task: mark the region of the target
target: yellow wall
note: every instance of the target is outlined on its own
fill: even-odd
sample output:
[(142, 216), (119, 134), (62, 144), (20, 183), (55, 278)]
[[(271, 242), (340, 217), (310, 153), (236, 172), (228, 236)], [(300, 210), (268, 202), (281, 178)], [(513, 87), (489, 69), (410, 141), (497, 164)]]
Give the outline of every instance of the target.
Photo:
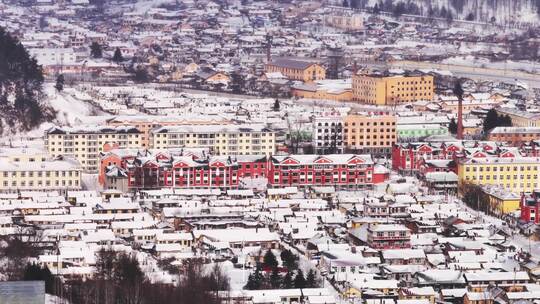
[(266, 72), (279, 72), (288, 78), (294, 80), (301, 80), (305, 82), (311, 82), (317, 80), (323, 80), (326, 76), (326, 72), (325, 68), (320, 65), (316, 64), (311, 65), (305, 69), (297, 69), (277, 66), (270, 64), (266, 64)]
[(82, 133), (52, 134), (47, 134), (46, 143), (47, 149), (50, 155), (54, 157), (62, 155), (67, 156), (71, 156), (77, 159), (81, 164), (84, 170), (89, 171), (97, 171), (99, 166), (99, 154), (104, 151), (105, 144), (114, 145), (118, 145), (118, 148), (142, 148), (142, 133)]
[(389, 105), (414, 102), (421, 100), (432, 100), (433, 96), (433, 76), (417, 76), (411, 77), (399, 76), (383, 77), (364, 75), (354, 75), (352, 80), (353, 92), (353, 96), (354, 100), (370, 104), (385, 105)]
[(496, 210), (497, 215), (498, 214), (506, 214), (520, 209), (520, 200), (519, 198), (509, 199), (501, 198), (494, 195), (488, 193), (490, 204), (493, 210)]
[(458, 163), (458, 181), (461, 186), (467, 182), (480, 185), (495, 185), (503, 187), (510, 191), (515, 193), (526, 192), (530, 192), (540, 187), (540, 163), (537, 158), (519, 158), (515, 159), (507, 158), (498, 158), (498, 162), (492, 161), (488, 163), (480, 161), (473, 163)]

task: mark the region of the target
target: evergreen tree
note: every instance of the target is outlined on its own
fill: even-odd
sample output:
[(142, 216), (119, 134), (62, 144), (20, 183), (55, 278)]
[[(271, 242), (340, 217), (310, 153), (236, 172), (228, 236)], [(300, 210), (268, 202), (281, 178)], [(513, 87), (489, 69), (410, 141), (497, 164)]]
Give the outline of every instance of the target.
[(283, 250), (280, 255), (282, 261), (284, 266), (290, 271), (296, 269), (298, 266), (298, 262), (297, 264), (298, 258), (298, 257), (289, 250), (287, 249), (288, 250)]
[(348, 0), (343, 0), (342, 5), (344, 7), (349, 7), (349, 3)]
[(484, 132), (488, 132), (499, 125), (499, 117), (496, 111), (497, 110), (491, 109), (487, 112), (487, 114), (483, 122), (483, 128)]
[(310, 269), (307, 275), (306, 280), (306, 287), (309, 288), (316, 288), (318, 285), (315, 272), (313, 269)]
[(455, 118), (452, 118), (450, 121), (448, 128), (449, 133), (452, 134), (457, 134), (457, 126), (458, 128)]
[(394, 6), (393, 11), (393, 16), (396, 18), (400, 17), (401, 15), (405, 13), (406, 8), (405, 7), (405, 3), (401, 2), (398, 3), (398, 4)]
[(0, 26), (0, 109), (2, 117), (21, 124), (21, 128), (28, 130), (44, 121), (51, 119), (56, 115), (50, 107), (42, 104), (44, 76), (41, 66), (37, 63), (36, 59), (31, 57), (27, 51), (21, 43), (10, 35)]
[(278, 262), (276, 258), (271, 249), (268, 249), (263, 259), (263, 266), (265, 267), (269, 267), (272, 269), (277, 268), (278, 264)]
[(113, 56), (112, 60), (117, 63), (120, 63), (124, 61), (124, 59), (122, 55), (121, 50), (118, 48), (116, 48), (116, 49)]
[(274, 102), (273, 109), (273, 111), (277, 111), (276, 112), (280, 111), (280, 101), (276, 98)]
[(373, 13), (375, 14), (379, 14), (380, 12), (380, 8), (378, 4), (376, 3), (373, 8)]
[(244, 285), (244, 289), (251, 290), (257, 290), (259, 286), (258, 285), (257, 281), (255, 279), (254, 274), (249, 274), (247, 282), (245, 286)]
[(288, 271), (286, 275), (284, 276), (283, 281), (283, 285), (282, 283), (283, 289), (290, 289), (294, 287), (292, 277), (291, 271)]
[(90, 53), (93, 58), (102, 58), (102, 49), (100, 44), (96, 42), (92, 42), (92, 43), (90, 46)]
[(271, 288), (275, 289), (279, 289), (281, 286), (281, 277), (279, 274), (278, 268), (277, 267), (273, 269), (269, 279)]
[(59, 92), (61, 92), (62, 91), (64, 87), (65, 79), (63, 74), (59, 74), (56, 79), (55, 89)]
[(150, 81), (150, 77), (146, 68), (139, 66), (135, 71), (134, 80), (139, 83), (145, 83)]
[(297, 273), (294, 280), (294, 287), (297, 288), (306, 288), (306, 280), (304, 276), (303, 271), (300, 269), (298, 269)]
[(236, 94), (241, 94), (245, 92), (244, 88), (245, 86), (245, 80), (244, 76), (240, 73), (234, 70), (231, 74), (231, 86), (230, 84), (233, 93)]

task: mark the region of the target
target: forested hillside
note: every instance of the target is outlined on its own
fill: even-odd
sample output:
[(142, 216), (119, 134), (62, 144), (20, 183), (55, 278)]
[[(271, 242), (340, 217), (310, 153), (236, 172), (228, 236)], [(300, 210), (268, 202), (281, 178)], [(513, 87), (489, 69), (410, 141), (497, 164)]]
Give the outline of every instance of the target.
[(54, 110), (44, 102), (43, 85), (44, 79), (42, 69), (37, 63), (35, 59), (31, 58), (22, 44), (8, 33), (4, 29), (0, 27), (0, 134), (16, 133), (22, 131), (29, 130), (45, 121), (49, 121), (55, 118)]
[(540, 0), (343, 0), (343, 4), (349, 6), (358, 8), (373, 9), (387, 12), (416, 14), (433, 17), (439, 17), (457, 19), (465, 19), (473, 21), (493, 22), (498, 24), (523, 23), (538, 23), (540, 20)]

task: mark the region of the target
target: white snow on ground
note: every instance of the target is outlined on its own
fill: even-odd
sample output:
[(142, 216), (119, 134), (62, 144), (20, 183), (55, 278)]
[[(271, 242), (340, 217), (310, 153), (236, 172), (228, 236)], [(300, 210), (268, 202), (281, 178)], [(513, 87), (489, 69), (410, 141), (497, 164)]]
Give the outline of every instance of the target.
[(58, 113), (55, 121), (43, 123), (38, 127), (28, 132), (24, 132), (24, 135), (17, 134), (8, 137), (13, 141), (20, 140), (26, 141), (30, 138), (42, 138), (45, 131), (55, 125), (66, 125), (70, 126), (84, 124), (99, 124), (104, 123), (106, 119), (110, 117), (110, 115), (94, 107), (84, 99), (91, 99), (82, 92), (72, 88), (67, 88), (62, 92), (58, 93), (51, 82), (44, 84), (44, 92), (46, 95), (46, 102), (50, 104)]
[(139, 2), (138, 0), (134, 6), (134, 12), (141, 13), (141, 14), (146, 13), (149, 9), (157, 7), (164, 4), (169, 4), (177, 2), (174, 0), (140, 0)]
[(53, 84), (48, 84), (44, 86), (44, 90), (47, 95), (47, 99), (51, 106), (58, 112), (57, 119), (59, 123), (70, 125), (103, 121), (107, 113), (96, 109), (92, 105), (85, 101), (91, 99), (90, 97), (74, 88), (66, 88), (63, 92), (58, 92), (54, 89)]
[(444, 60), (440, 63), (447, 64), (458, 65), (480, 67), (488, 67), (493, 69), (514, 70), (520, 70), (525, 71), (531, 73), (537, 73), (540, 69), (540, 64), (535, 62), (525, 61), (507, 61), (491, 62), (486, 58), (480, 58), (469, 55), (465, 56), (452, 57)]
[(69, 304), (70, 302), (65, 299), (52, 295), (48, 294), (45, 294), (45, 304)]

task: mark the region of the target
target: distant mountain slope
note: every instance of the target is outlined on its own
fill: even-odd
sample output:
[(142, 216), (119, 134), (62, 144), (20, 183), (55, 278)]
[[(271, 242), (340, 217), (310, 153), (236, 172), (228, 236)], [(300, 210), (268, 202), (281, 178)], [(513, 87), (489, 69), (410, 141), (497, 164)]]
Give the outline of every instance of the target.
[(31, 58), (26, 50), (18, 40), (10, 36), (4, 29), (0, 27), (0, 134), (5, 134), (16, 133), (29, 130), (45, 121), (49, 121), (55, 118), (55, 112), (47, 103), (43, 102), (43, 73), (41, 68), (37, 63), (35, 59)]
[(538, 24), (540, 21), (539, 8), (540, 10), (540, 0), (381, 0), (345, 0), (351, 5), (356, 5), (360, 8), (372, 8), (377, 5), (382, 11), (392, 11), (399, 3), (403, 3), (404, 7), (408, 10), (413, 10), (418, 9), (417, 13), (426, 16), (433, 14), (439, 16), (449, 12), (454, 19), (471, 19), (477, 21), (489, 22), (493, 21), (497, 23), (502, 24), (517, 22), (522, 23), (533, 23)]

